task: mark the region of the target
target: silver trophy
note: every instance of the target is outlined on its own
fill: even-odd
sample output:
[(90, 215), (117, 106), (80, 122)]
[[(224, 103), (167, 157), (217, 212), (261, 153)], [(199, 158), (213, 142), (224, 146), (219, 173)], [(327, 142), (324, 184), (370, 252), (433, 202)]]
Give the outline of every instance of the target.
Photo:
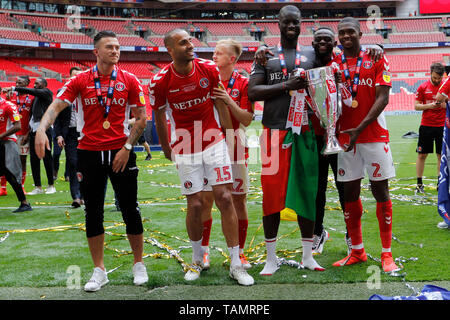
[(306, 77), (308, 81), (308, 91), (309, 97), (306, 99), (309, 105), (319, 119), (321, 124), (326, 130), (327, 135), (326, 140), (326, 144), (322, 152), (324, 155), (335, 154), (343, 151), (335, 135), (337, 121), (342, 111), (342, 104), (340, 92), (335, 77), (335, 70), (332, 66), (323, 67), (306, 70)]

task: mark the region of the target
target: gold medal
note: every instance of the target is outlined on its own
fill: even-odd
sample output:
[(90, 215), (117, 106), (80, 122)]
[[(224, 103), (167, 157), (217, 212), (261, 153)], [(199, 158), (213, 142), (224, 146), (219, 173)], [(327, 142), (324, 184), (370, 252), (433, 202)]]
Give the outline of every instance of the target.
[(351, 108), (357, 108), (358, 106), (358, 101), (356, 100), (352, 100), (351, 106), (353, 107)]
[(103, 128), (106, 130), (110, 128), (110, 122), (107, 120), (106, 119), (103, 123)]

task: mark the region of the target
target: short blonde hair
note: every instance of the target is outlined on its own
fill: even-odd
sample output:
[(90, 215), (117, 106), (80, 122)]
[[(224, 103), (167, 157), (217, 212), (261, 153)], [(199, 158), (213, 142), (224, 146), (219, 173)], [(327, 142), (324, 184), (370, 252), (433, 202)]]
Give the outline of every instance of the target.
[(232, 50), (230, 51), (236, 55), (236, 61), (234, 62), (237, 62), (242, 53), (242, 44), (232, 39), (222, 39), (224, 40), (220, 40), (216, 43), (216, 47), (219, 46), (225, 46)]

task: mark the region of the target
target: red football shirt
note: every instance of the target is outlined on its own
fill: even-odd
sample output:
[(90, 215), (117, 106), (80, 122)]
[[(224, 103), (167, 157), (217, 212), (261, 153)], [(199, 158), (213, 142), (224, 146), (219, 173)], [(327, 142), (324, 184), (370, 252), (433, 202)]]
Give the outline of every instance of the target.
[[(391, 87), (391, 77), (388, 62), (385, 56), (377, 62), (373, 62), (367, 54), (364, 54), (360, 71), (360, 76), (356, 99), (358, 102), (358, 107), (354, 108), (343, 105), (342, 114), (338, 121), (338, 132), (348, 129), (355, 128), (359, 125), (366, 116), (372, 107), (376, 99), (376, 86), (382, 85)], [(356, 143), (389, 142), (389, 135), (383, 111), (374, 122), (368, 125), (365, 129), (359, 136)], [(347, 58), (347, 62), (350, 74), (353, 80), (356, 69), (357, 57), (352, 58)], [(349, 142), (349, 138), (348, 134), (339, 134), (338, 138), (340, 143), (345, 144)], [(343, 70), (342, 57), (340, 54), (334, 61), (338, 63), (341, 70)]]
[(450, 94), (450, 80), (449, 82), (450, 77), (447, 77), (447, 78), (443, 83), (440, 88), (439, 87), (438, 93), (440, 93), (446, 97), (447, 98), (449, 98)]
[[(13, 125), (14, 122), (20, 121), (20, 116), (15, 105), (12, 103), (1, 98), (0, 99), (0, 132), (3, 133), (10, 129)], [(16, 135), (14, 134), (2, 138), (2, 140), (9, 140), (16, 141)]]
[(34, 96), (30, 95), (24, 95), (26, 94), (19, 95), (16, 91), (15, 95), (8, 100), (15, 104), (20, 115), (21, 126), (21, 130), (19, 130), (15, 135), (24, 135), (28, 134), (29, 130), (29, 123), (31, 115), (31, 108), (34, 100)]
[[(445, 108), (437, 108), (435, 109), (431, 109), (423, 110), (422, 114), (421, 125), (426, 126), (436, 127), (440, 127), (444, 126), (446, 112)], [(432, 84), (431, 80), (428, 80), (420, 85), (416, 93), (416, 101), (418, 101), (422, 104), (427, 104), (432, 103), (436, 101), (436, 96), (440, 87)]]
[(219, 71), (215, 63), (209, 60), (201, 59), (193, 59), (193, 67), (191, 72), (187, 75), (178, 74), (175, 69), (172, 63), (163, 68), (159, 73), (154, 76), (149, 84), (149, 98), (151, 107), (155, 110), (165, 108), (171, 124), (171, 145), (175, 154), (182, 154), (197, 153), (202, 151), (220, 141), (224, 138), (220, 126), (218, 114), (214, 106), (213, 95), (213, 88), (218, 86), (220, 79)]
[[(56, 97), (71, 104), (76, 100), (76, 104), (78, 108), (78, 129), (80, 133), (78, 148), (85, 150), (98, 151), (119, 149), (123, 147), (129, 134), (128, 119), (129, 121), (130, 108), (137, 107), (145, 107), (145, 99), (143, 89), (138, 79), (132, 74), (117, 67), (117, 77), (114, 87), (114, 93), (109, 114), (107, 118), (111, 126), (107, 129), (103, 128), (105, 108), (99, 104), (94, 83), (94, 77), (91, 69), (85, 71), (70, 79), (58, 93)], [(106, 97), (109, 86), (110, 79), (110, 75), (99, 75), (103, 100), (106, 101)]]
[[(229, 93), (230, 96), (237, 105), (242, 109), (251, 113), (253, 113), (253, 103), (249, 100), (247, 92), (248, 92), (248, 79), (240, 74), (238, 72), (235, 81)], [(241, 160), (248, 157), (248, 147), (246, 147), (245, 127), (235, 118), (230, 111), (233, 129), (235, 132), (235, 140), (234, 161)], [(226, 81), (221, 81), (225, 89), (229, 88), (228, 87), (228, 80)], [(237, 133), (237, 129), (240, 129)], [(241, 152), (244, 151), (244, 154)]]

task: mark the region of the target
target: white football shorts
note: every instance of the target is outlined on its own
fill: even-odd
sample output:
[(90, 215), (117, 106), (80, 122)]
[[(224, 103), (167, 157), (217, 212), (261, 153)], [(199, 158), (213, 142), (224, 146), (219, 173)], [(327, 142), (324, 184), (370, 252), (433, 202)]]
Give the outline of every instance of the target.
[(364, 178), (367, 171), (369, 180), (374, 181), (380, 181), (395, 177), (395, 169), (389, 143), (385, 142), (375, 142), (373, 143), (359, 143), (355, 145), (354, 149), (348, 152), (340, 152), (338, 155), (338, 170), (337, 181), (344, 182), (352, 181)]
[(199, 153), (175, 155), (175, 160), (181, 184), (181, 193), (184, 195), (188, 195), (203, 191), (205, 186), (210, 185), (212, 186), (217, 185), (231, 183), (233, 182), (233, 177), (231, 163), (226, 144), (224, 139), (219, 142)]
[[(233, 163), (232, 166), (233, 184), (231, 193), (236, 195), (240, 195), (247, 194), (249, 190), (249, 183), (248, 168), (246, 163)], [(203, 191), (212, 191), (212, 186), (206, 178), (205, 183)]]

